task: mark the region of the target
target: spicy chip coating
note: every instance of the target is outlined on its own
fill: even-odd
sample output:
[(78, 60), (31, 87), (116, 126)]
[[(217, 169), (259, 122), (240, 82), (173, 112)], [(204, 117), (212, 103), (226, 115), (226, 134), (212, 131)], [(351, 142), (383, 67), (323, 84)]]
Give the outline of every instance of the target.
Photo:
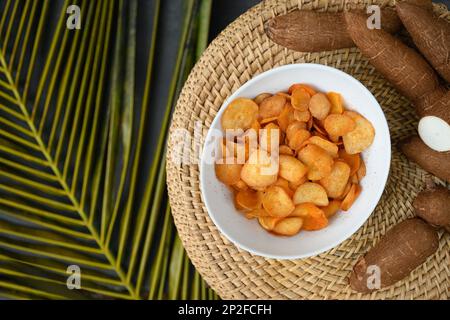
[(259, 149), (254, 151), (250, 154), (249, 158), (243, 167), (241, 173), (241, 179), (249, 186), (256, 189), (264, 188), (271, 185), (277, 181), (278, 173), (278, 162), (272, 159), (271, 158), (266, 151)]

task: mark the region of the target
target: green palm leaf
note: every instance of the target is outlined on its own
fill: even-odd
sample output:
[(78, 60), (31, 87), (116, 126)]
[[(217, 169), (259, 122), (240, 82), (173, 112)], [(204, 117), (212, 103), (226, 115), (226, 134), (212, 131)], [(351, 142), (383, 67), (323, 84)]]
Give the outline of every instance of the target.
[[(193, 269), (175, 233), (165, 195), (164, 157), (167, 128), (174, 102), (194, 61), (195, 51), (202, 52), (205, 45), (205, 26), (200, 24), (201, 35), (196, 37), (198, 13), (208, 17), (211, 1), (186, 0), (185, 14), (172, 81), (168, 94), (165, 114), (152, 165), (147, 174), (143, 162), (147, 120), (151, 113), (150, 96), (154, 62), (160, 1), (152, 1), (150, 14), (153, 18), (152, 32), (145, 34), (150, 43), (146, 61), (147, 69), (142, 100), (137, 104), (137, 19), (140, 3), (136, 0), (65, 1), (55, 5), (49, 1), (19, 0), (0, 1), (0, 91), (0, 296), (19, 299), (106, 298), (138, 299), (143, 298), (207, 297), (206, 285), (196, 275), (192, 281)], [(82, 30), (66, 29), (66, 9), (70, 3), (82, 7)], [(82, 290), (67, 290), (67, 267), (73, 264), (80, 266), (82, 273)], [(49, 17), (56, 14), (58, 18), (55, 24), (48, 24)], [(191, 294), (187, 290), (193, 282), (196, 291)]]

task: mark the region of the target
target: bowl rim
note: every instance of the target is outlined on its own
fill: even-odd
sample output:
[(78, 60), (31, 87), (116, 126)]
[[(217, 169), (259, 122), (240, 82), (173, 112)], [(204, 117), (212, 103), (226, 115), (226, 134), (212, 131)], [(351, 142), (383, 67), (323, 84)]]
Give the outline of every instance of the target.
[[(211, 219), (220, 232), (230, 241), (239, 248), (255, 255), (267, 258), (281, 260), (287, 260), (304, 259), (315, 256), (330, 250), (336, 247), (356, 233), (367, 221), (373, 213), (381, 198), (384, 192), (390, 171), (392, 154), (391, 145), (391, 136), (387, 120), (383, 110), (371, 91), (358, 80), (351, 75), (343, 71), (333, 67), (314, 63), (293, 63), (272, 68), (261, 73), (251, 78), (238, 88), (223, 102), (211, 123), (204, 141), (199, 166), (199, 181), (201, 198)], [(206, 145), (210, 138), (211, 130), (219, 120), (222, 115), (225, 108), (239, 93), (256, 82), (277, 72), (282, 72), (288, 69), (305, 67), (305, 65), (324, 70), (328, 72), (333, 72), (342, 76), (361, 90), (366, 91), (382, 116), (382, 120), (380, 124), (387, 133), (388, 141), (386, 141), (388, 152), (385, 160), (387, 163), (387, 170), (379, 175), (378, 182), (381, 182), (382, 187), (375, 197), (372, 205), (365, 219), (360, 223), (348, 229), (349, 231), (323, 247), (306, 254), (284, 255), (269, 254), (252, 248), (243, 244), (225, 231), (211, 212), (213, 207), (207, 198), (203, 189), (203, 182), (206, 178), (203, 168), (206, 164), (205, 159)]]

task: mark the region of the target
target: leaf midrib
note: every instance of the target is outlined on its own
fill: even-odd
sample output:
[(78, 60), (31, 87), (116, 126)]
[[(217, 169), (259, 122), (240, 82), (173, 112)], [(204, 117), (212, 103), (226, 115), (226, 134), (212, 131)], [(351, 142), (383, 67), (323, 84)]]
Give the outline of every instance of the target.
[(79, 214), (85, 225), (93, 237), (100, 249), (119, 277), (124, 287), (129, 291), (130, 295), (133, 299), (138, 299), (138, 297), (114, 256), (107, 246), (103, 244), (97, 231), (92, 225), (84, 209), (80, 205), (78, 200), (75, 195), (69, 187), (67, 183), (63, 178), (61, 173), (57, 165), (47, 149), (30, 116), (17, 87), (13, 80), (4, 56), (3, 51), (0, 47), (0, 68), (4, 73), (11, 87), (11, 89), (17, 101), (16, 102), (22, 112), (25, 119), (24, 119), (30, 129), (34, 139), (35, 139), (40, 151), (43, 155), (48, 163), (58, 182), (63, 189), (66, 195), (73, 205), (75, 211)]

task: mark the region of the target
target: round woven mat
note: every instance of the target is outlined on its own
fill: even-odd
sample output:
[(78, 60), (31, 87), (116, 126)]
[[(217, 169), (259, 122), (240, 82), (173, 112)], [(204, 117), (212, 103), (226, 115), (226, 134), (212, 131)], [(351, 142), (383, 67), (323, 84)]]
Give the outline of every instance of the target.
[[(410, 103), (394, 89), (368, 62), (356, 48), (317, 53), (298, 53), (279, 46), (268, 39), (264, 32), (264, 23), (273, 16), (297, 9), (319, 9), (331, 11), (338, 11), (351, 6), (359, 6), (370, 3), (351, 1), (267, 0), (252, 8), (227, 27), (210, 45), (191, 73), (180, 96), (173, 118), (168, 149), (167, 180), (172, 211), (180, 237), (194, 265), (211, 287), (224, 299), (443, 299), (448, 299), (450, 295), (450, 234), (440, 233), (440, 248), (431, 258), (402, 281), (386, 289), (367, 295), (356, 293), (348, 286), (347, 277), (357, 259), (373, 246), (388, 229), (398, 222), (413, 215), (411, 204), (415, 196), (423, 187), (427, 174), (400, 154), (396, 146), (398, 140), (415, 132), (417, 118)], [(222, 103), (240, 86), (257, 74), (281, 64), (311, 62), (332, 66), (352, 75), (359, 80), (374, 94), (384, 111), (389, 123), (393, 147), (390, 177), (381, 201), (366, 223), (349, 239), (337, 247), (316, 257), (302, 260), (276, 260), (255, 256), (239, 249), (222, 236), (211, 220), (202, 201), (199, 186), (199, 169), (197, 165), (179, 165), (171, 161), (177, 139), (174, 130), (185, 129), (193, 136), (196, 121), (202, 122), (204, 136)], [(450, 16), (446, 8), (435, 5), (434, 9), (442, 15)], [(385, 1), (371, 1), (379, 4), (394, 5)], [(196, 161), (195, 155), (191, 155), (191, 161)]]

